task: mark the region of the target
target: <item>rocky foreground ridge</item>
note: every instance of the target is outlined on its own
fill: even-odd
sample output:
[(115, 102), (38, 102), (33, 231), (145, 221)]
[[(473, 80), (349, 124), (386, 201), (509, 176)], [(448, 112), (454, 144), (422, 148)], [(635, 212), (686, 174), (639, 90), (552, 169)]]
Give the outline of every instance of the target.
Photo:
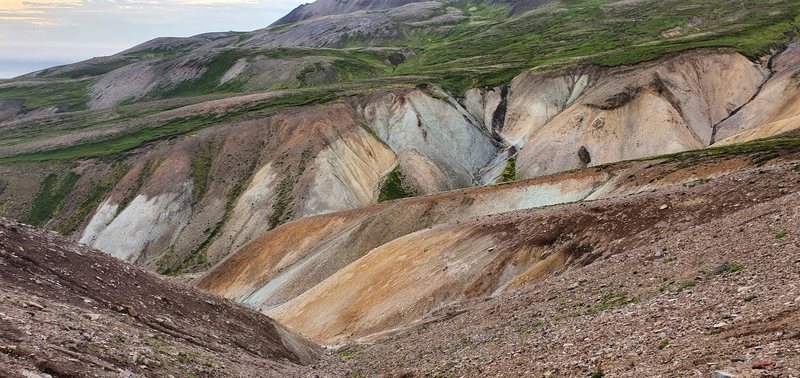
[(53, 232), (40, 230), (2, 218), (0, 222), (0, 377), (85, 377), (174, 376), (284, 376), (296, 370), (298, 365), (315, 361), (320, 351), (316, 345), (281, 326), (267, 317), (181, 283), (165, 280), (100, 252), (71, 242)]

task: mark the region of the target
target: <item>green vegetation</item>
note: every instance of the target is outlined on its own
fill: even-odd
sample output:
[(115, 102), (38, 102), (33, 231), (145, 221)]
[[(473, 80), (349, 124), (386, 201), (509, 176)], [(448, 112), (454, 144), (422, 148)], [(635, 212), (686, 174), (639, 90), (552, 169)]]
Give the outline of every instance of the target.
[(149, 178), (152, 173), (154, 169), (154, 164), (149, 160), (144, 162), (142, 167), (138, 173), (135, 181), (133, 186), (127, 190), (122, 200), (118, 205), (117, 210), (117, 214), (121, 213), (135, 197)]
[(787, 234), (787, 232), (785, 231), (779, 231), (774, 234), (775, 239), (780, 239), (784, 238)]
[(687, 289), (695, 286), (696, 284), (695, 280), (691, 279), (693, 280), (689, 280), (681, 282), (676, 289), (676, 292), (680, 293), (681, 292)]
[(162, 124), (133, 130), (102, 140), (85, 142), (49, 150), (23, 153), (4, 157), (0, 157), (0, 165), (27, 162), (36, 162), (56, 160), (73, 160), (83, 158), (103, 158), (108, 157), (117, 158), (123, 153), (155, 141), (186, 134), (210, 126), (254, 117), (279, 110), (288, 107), (306, 105), (317, 102), (326, 102), (334, 100), (347, 93), (332, 89), (300, 91), (263, 101), (244, 105), (223, 115), (211, 114), (202, 114), (186, 117), (172, 119)]
[(161, 97), (175, 97), (196, 96), (202, 94), (217, 92), (233, 92), (242, 90), (243, 83), (238, 80), (232, 80), (223, 84), (220, 82), (223, 76), (233, 65), (238, 60), (248, 55), (240, 50), (227, 50), (211, 58), (211, 62), (199, 61), (193, 63), (200, 67), (207, 67), (202, 76), (194, 80), (183, 81), (178, 86), (158, 95)]
[[(611, 292), (602, 298), (599, 303), (593, 305), (582, 302), (578, 302), (572, 305), (572, 307), (577, 309), (586, 308), (585, 312), (577, 311), (570, 312), (568, 316), (575, 318), (587, 315), (595, 314), (606, 310), (618, 307), (631, 303), (637, 302), (639, 298), (628, 299), (628, 292)], [(557, 314), (558, 320), (563, 319), (563, 317)]]
[(744, 264), (734, 261), (727, 263), (727, 267), (726, 271), (729, 273), (734, 273), (745, 269), (746, 267)]
[(756, 158), (752, 161), (758, 166), (762, 166), (768, 162), (780, 156), (781, 155), (775, 152), (770, 152)]
[(54, 76), (60, 78), (77, 79), (82, 78), (99, 76), (125, 66), (131, 63), (131, 61), (126, 59), (105, 63), (94, 63)]
[(288, 174), (278, 185), (278, 191), (276, 200), (272, 207), (272, 213), (269, 218), (268, 221), (270, 228), (274, 228), (283, 223), (291, 214), (289, 208), (293, 201), (292, 192), (293, 191), (296, 178)]
[(357, 357), (357, 356), (359, 352), (357, 350), (353, 350), (351, 351), (344, 351), (339, 354), (340, 358), (343, 360), (349, 360), (354, 358)]
[[(730, 47), (753, 59), (789, 41), (788, 33), (795, 31), (800, 3), (796, 0), (783, 0), (765, 7), (761, 1), (747, 0), (738, 2), (697, 0), (683, 0), (676, 2), (648, 2), (623, 6), (611, 4), (613, 0), (573, 0), (565, 2), (557, 11), (555, 6), (546, 6), (536, 11), (508, 20), (501, 9), (485, 6), (472, 10), (467, 2), (462, 9), (473, 19), (460, 23), (445, 33), (407, 30), (408, 44), (418, 55), (398, 67), (397, 73), (428, 74), (437, 77), (436, 82), (459, 94), (469, 87), (500, 84), (524, 69), (537, 67), (541, 69), (555, 69), (584, 64), (611, 66), (635, 63), (686, 50), (705, 47)], [(661, 32), (674, 31), (673, 37)]]
[(284, 179), (278, 184), (278, 191), (276, 200), (272, 207), (272, 213), (268, 220), (270, 228), (274, 228), (288, 220), (292, 214), (291, 207), (294, 201), (293, 195), (294, 186), (305, 170), (308, 159), (311, 157), (311, 151), (307, 149), (303, 151), (297, 170), (296, 174), (293, 175), (287, 172), (284, 176)]
[(399, 165), (389, 173), (382, 181), (379, 188), (379, 193), (378, 202), (382, 202), (404, 198), (407, 198), (417, 196), (416, 191), (412, 188), (409, 187), (404, 184), (404, 176), (401, 171)]
[(196, 152), (191, 161), (191, 176), (194, 187), (192, 192), (194, 205), (205, 195), (207, 188), (210, 170), (213, 162), (216, 149), (214, 142), (209, 141), (202, 144), (198, 152)]
[(507, 161), (503, 171), (496, 181), (498, 183), (505, 183), (515, 181), (517, 180), (516, 167), (516, 157), (512, 157)]
[(29, 85), (15, 86), (0, 88), (0, 101), (11, 100), (23, 100), (23, 109), (30, 110), (46, 106), (56, 106), (66, 111), (75, 111), (87, 109), (87, 102), (90, 100), (88, 88), (92, 81), (82, 80), (66, 80), (62, 81), (50, 81)]
[(768, 151), (772, 152), (793, 151), (800, 148), (800, 136), (788, 136), (784, 137), (780, 137), (764, 139), (738, 144), (727, 145), (664, 155), (649, 157), (638, 160), (640, 161), (663, 160), (668, 162), (673, 161), (684, 161), (707, 157), (745, 155)]
[(199, 267), (208, 268), (208, 263), (207, 250), (216, 239), (229, 219), (236, 202), (243, 191), (244, 187), (242, 182), (237, 182), (228, 194), (224, 213), (222, 219), (214, 225), (213, 229), (206, 230), (207, 237), (198, 247), (182, 260), (178, 264), (174, 261), (176, 257), (175, 253), (174, 246), (170, 246), (169, 250), (162, 254), (162, 255), (156, 263), (158, 273), (163, 275), (176, 276), (181, 274), (195, 267)]
[(664, 349), (669, 345), (670, 341), (669, 339), (664, 339), (660, 341), (658, 348), (659, 350), (663, 350)]
[(73, 232), (100, 203), (104, 199), (106, 195), (119, 181), (127, 171), (128, 167), (120, 162), (115, 162), (111, 174), (98, 181), (93, 181), (90, 185), (89, 190), (83, 202), (80, 203), (71, 216), (57, 227), (57, 231), (63, 234), (67, 235)]
[(40, 189), (25, 215), (23, 216), (22, 221), (38, 227), (43, 227), (58, 211), (75, 184), (81, 176), (76, 173), (70, 171), (59, 181), (57, 174), (52, 173), (47, 176), (41, 186)]

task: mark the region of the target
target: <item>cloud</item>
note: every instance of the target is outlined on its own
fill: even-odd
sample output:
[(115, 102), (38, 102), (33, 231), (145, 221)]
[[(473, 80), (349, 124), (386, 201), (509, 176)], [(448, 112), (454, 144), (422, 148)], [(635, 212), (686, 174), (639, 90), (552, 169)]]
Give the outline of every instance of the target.
[(93, 57), (113, 54), (154, 38), (163, 36), (182, 37), (216, 31), (248, 31), (262, 28), (270, 24), (297, 6), (310, 0), (49, 0), (0, 0), (0, 49), (2, 58), (23, 61), (77, 61)]
[(37, 26), (43, 26), (47, 27), (59, 25), (56, 21), (50, 17), (50, 10), (57, 9), (80, 6), (83, 0), (61, 0), (55, 1), (33, 0), (0, 0), (0, 20), (25, 23)]
[(58, 25), (57, 23), (46, 19), (37, 17), (17, 16), (14, 15), (10, 16), (5, 16), (0, 13), (0, 20), (12, 21), (29, 23), (33, 25), (40, 26), (54, 26)]

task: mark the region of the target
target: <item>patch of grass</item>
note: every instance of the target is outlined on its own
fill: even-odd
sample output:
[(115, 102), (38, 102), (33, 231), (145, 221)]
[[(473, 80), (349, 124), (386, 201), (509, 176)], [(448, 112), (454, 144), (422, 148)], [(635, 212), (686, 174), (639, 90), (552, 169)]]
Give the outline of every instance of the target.
[(339, 357), (343, 360), (347, 361), (352, 359), (358, 356), (359, 352), (357, 350), (355, 351), (344, 351), (339, 354)]
[(229, 220), (236, 203), (236, 202), (244, 190), (244, 186), (243, 182), (237, 182), (228, 193), (224, 213), (222, 219), (214, 225), (212, 229), (208, 230), (206, 239), (193, 251), (177, 263), (174, 261), (176, 257), (173, 245), (160, 257), (156, 264), (158, 274), (170, 276), (177, 276), (195, 267), (207, 267), (208, 263), (207, 250), (218, 237)]
[(291, 212), (288, 210), (293, 202), (292, 192), (294, 188), (295, 181), (295, 177), (288, 175), (279, 183), (277, 197), (275, 202), (272, 207), (272, 213), (268, 219), (268, 222), (271, 229), (276, 227), (286, 221), (287, 218), (291, 216)]
[(125, 66), (131, 63), (128, 59), (123, 59), (117, 61), (105, 63), (94, 63), (72, 70), (63, 73), (55, 76), (55, 77), (62, 78), (76, 79), (99, 76), (110, 72)]
[(781, 155), (776, 152), (770, 152), (766, 154), (765, 154), (754, 159), (753, 160), (754, 164), (758, 166), (762, 166), (766, 164), (768, 162), (776, 158), (781, 157), (779, 156)]
[(696, 285), (696, 282), (693, 280), (687, 280), (689, 281), (684, 281), (680, 283), (676, 289), (676, 292), (680, 293), (681, 292)]
[(155, 169), (155, 165), (152, 161), (148, 160), (144, 162), (142, 167), (137, 176), (133, 186), (127, 190), (122, 200), (118, 205), (117, 210), (117, 215), (122, 212), (139, 193), (139, 192), (151, 175)]
[(613, 292), (604, 296), (598, 304), (589, 308), (586, 312), (586, 314), (594, 314), (610, 309), (622, 306), (635, 301), (634, 299), (628, 299), (628, 292)]
[(268, 219), (270, 230), (274, 228), (290, 219), (292, 214), (291, 207), (294, 203), (294, 199), (292, 195), (294, 190), (294, 186), (306, 169), (307, 162), (311, 155), (311, 150), (304, 150), (301, 157), (296, 173), (293, 175), (288, 173), (284, 175), (284, 179), (279, 183), (277, 197), (275, 202), (272, 207), (273, 212)]
[(105, 197), (106, 193), (114, 187), (124, 175), (128, 168), (122, 162), (115, 162), (113, 166), (111, 174), (100, 180), (92, 182), (85, 198), (69, 218), (57, 227), (57, 231), (65, 235), (71, 234), (77, 227), (96, 208)]
[(727, 263), (727, 272), (730, 273), (734, 273), (745, 269), (746, 267), (744, 264), (734, 261)]
[(72, 160), (90, 158), (117, 157), (122, 153), (142, 146), (150, 142), (169, 137), (187, 133), (214, 123), (215, 117), (207, 115), (174, 119), (156, 127), (147, 127), (125, 134), (98, 141), (82, 143), (51, 150), (27, 153), (0, 158), (0, 164), (8, 164), (22, 162), (37, 162), (55, 160)]
[(212, 166), (216, 150), (216, 146), (213, 141), (209, 141), (202, 144), (199, 149), (192, 158), (190, 166), (190, 172), (193, 184), (193, 189), (192, 193), (194, 205), (205, 195), (207, 188), (211, 166)]
[(404, 176), (398, 165), (397, 167), (390, 172), (382, 181), (379, 188), (378, 202), (382, 202), (399, 199), (413, 197), (418, 195), (414, 189), (409, 187), (404, 184)]
[(91, 158), (116, 158), (126, 152), (156, 141), (179, 136), (207, 127), (224, 123), (255, 117), (289, 107), (307, 105), (313, 103), (333, 101), (343, 95), (343, 92), (330, 89), (321, 91), (317, 90), (308, 90), (296, 92), (257, 103), (249, 104), (228, 112), (223, 115), (204, 114), (172, 119), (162, 124), (145, 127), (98, 141), (91, 141), (45, 151), (29, 152), (4, 157), (0, 157), (0, 165), (5, 165), (24, 162), (37, 162), (57, 160), (73, 160)]
[(745, 155), (768, 151), (779, 153), (785, 151), (795, 151), (800, 149), (800, 136), (787, 136), (783, 137), (768, 138), (737, 144), (714, 147), (677, 153), (643, 158), (636, 160), (641, 161), (663, 160), (668, 161), (686, 161), (694, 159), (709, 157)]
[(36, 85), (15, 86), (0, 88), (0, 101), (9, 100), (22, 100), (24, 110), (31, 110), (47, 106), (55, 106), (65, 111), (75, 111), (88, 109), (87, 104), (89, 100), (89, 92), (88, 87), (94, 82), (89, 80), (55, 80), (34, 84)]
[(26, 223), (39, 227), (43, 227), (58, 211), (75, 184), (81, 176), (76, 173), (70, 171), (59, 181), (57, 174), (52, 173), (47, 176), (43, 182), (36, 196), (22, 219)]
[(178, 362), (182, 364), (186, 364), (193, 363), (197, 362), (197, 357), (198, 357), (197, 353), (193, 352), (179, 352), (177, 358)]
[(196, 62), (197, 65), (207, 67), (202, 76), (194, 80), (183, 81), (177, 86), (159, 95), (163, 97), (180, 97), (195, 96), (208, 93), (231, 92), (240, 91), (243, 85), (242, 81), (235, 79), (222, 84), (221, 80), (223, 76), (234, 64), (237, 60), (247, 57), (250, 53), (234, 49), (222, 51), (211, 59), (210, 62)]
[(658, 349), (661, 350), (665, 349), (670, 343), (670, 340), (668, 339), (664, 339), (662, 340), (661, 340), (658, 346)]
[(503, 171), (496, 181), (498, 183), (503, 183), (512, 182), (517, 180), (516, 167), (516, 157), (512, 157), (507, 161)]
[(779, 231), (774, 234), (774, 238), (777, 239), (781, 239), (788, 235), (787, 231)]

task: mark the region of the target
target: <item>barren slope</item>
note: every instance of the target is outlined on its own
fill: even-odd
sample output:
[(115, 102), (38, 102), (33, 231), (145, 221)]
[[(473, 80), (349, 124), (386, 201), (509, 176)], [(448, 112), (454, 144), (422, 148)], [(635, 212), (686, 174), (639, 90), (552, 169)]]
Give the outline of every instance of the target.
[[(694, 212), (705, 213), (704, 206), (715, 206), (720, 217), (758, 203), (744, 200), (729, 201), (722, 191), (713, 197), (694, 200), (681, 211), (645, 212), (633, 206), (620, 215), (623, 219), (636, 218), (623, 226), (613, 226), (594, 216), (566, 212), (563, 217), (539, 216), (536, 207), (582, 200), (601, 200), (590, 205), (601, 209), (603, 202), (654, 191), (653, 199), (676, 190), (694, 191), (694, 187), (710, 180), (728, 183), (737, 196), (745, 196), (744, 188), (734, 188), (732, 174), (756, 175), (754, 166), (776, 160), (797, 161), (797, 140), (793, 137), (780, 148), (771, 142), (709, 152), (709, 158), (700, 152), (652, 161), (622, 163), (610, 167), (589, 169), (506, 185), (465, 190), (407, 200), (291, 222), (257, 239), (213, 269), (198, 282), (199, 286), (242, 303), (257, 307), (307, 336), (324, 343), (336, 343), (356, 339), (410, 323), (443, 306), (466, 299), (483, 297), (523, 286), (569, 266), (584, 264), (616, 247), (620, 242), (659, 223), (667, 224), (679, 221), (698, 226), (710, 221), (706, 216), (683, 218)], [(488, 224), (493, 214), (506, 214), (511, 220), (515, 210), (530, 211), (528, 219)], [(784, 164), (789, 184), (794, 173)], [(792, 189), (775, 188), (782, 194), (793, 193)], [(546, 208), (542, 214), (560, 213)]]
[(181, 375), (188, 376), (286, 376), (303, 364), (314, 362), (319, 351), (314, 344), (282, 327), (267, 317), (180, 283), (166, 281), (100, 252), (74, 244), (52, 232), (43, 231), (0, 218), (0, 375), (4, 377), (30, 377), (40, 373), (60, 377), (121, 376), (133, 373), (151, 376)]
[[(491, 217), (448, 228), (507, 232), (515, 237), (497, 240), (497, 250), (472, 253), (501, 254), (506, 245), (525, 238), (552, 237), (562, 246), (576, 245), (580, 248), (550, 249), (552, 256), (565, 252), (566, 265), (554, 266), (551, 273), (488, 299), (476, 299), (438, 308), (417, 324), (334, 351), (315, 371), (322, 376), (451, 376), (479, 377), (492, 376), (587, 376), (600, 371), (612, 377), (636, 377), (711, 376), (712, 371), (723, 370), (741, 377), (783, 377), (800, 375), (800, 355), (797, 348), (800, 331), (800, 287), (797, 276), (800, 269), (800, 165), (796, 154), (789, 161), (743, 170), (721, 178), (613, 199), (518, 212)], [(355, 317), (369, 313), (374, 304), (351, 310)], [(355, 297), (370, 297), (371, 290)]]

